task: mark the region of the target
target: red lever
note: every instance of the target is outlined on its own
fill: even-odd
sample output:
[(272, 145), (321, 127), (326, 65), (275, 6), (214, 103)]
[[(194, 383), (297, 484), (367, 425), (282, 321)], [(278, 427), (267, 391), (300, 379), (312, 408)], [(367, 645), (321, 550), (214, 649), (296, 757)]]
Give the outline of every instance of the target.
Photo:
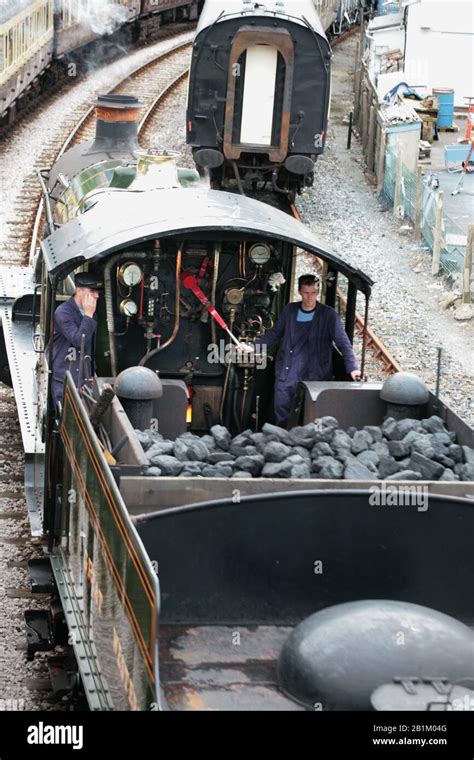
[(239, 341), (233, 335), (224, 320), (219, 314), (203, 292), (199, 287), (196, 278), (192, 275), (188, 274), (184, 274), (181, 279), (182, 284), (186, 289), (190, 289), (202, 304), (206, 307), (208, 311), (215, 320), (229, 335), (236, 344), (239, 345)]

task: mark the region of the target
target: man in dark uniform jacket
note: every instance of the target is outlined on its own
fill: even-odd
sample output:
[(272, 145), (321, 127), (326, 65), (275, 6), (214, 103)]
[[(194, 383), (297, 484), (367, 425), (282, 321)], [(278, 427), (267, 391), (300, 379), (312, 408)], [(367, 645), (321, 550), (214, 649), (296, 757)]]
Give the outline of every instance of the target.
[(352, 346), (336, 311), (331, 307), (317, 302), (319, 291), (319, 278), (313, 275), (302, 275), (298, 281), (298, 288), (302, 301), (286, 305), (273, 328), (255, 342), (255, 345), (264, 345), (270, 348), (279, 342), (275, 365), (275, 419), (278, 425), (285, 427), (295, 395), (298, 383), (303, 380), (331, 380), (333, 376), (332, 365), (332, 355), (333, 343), (341, 351), (346, 371), (355, 381), (361, 378)]
[(100, 292), (103, 287), (100, 277), (95, 273), (90, 271), (76, 274), (74, 279), (76, 288), (75, 293), (69, 300), (59, 305), (55, 312), (53, 338), (47, 352), (47, 360), (52, 354), (52, 395), (55, 406), (62, 401), (65, 374), (69, 369), (77, 386), (79, 382), (81, 338), (85, 334), (84, 357), (88, 357), (83, 364), (83, 379), (94, 374), (95, 337), (97, 325), (96, 308)]

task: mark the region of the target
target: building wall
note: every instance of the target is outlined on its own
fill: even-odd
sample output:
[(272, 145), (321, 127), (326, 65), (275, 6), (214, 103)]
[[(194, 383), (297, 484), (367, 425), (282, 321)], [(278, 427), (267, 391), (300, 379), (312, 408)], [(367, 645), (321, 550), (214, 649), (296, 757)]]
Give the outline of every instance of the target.
[(474, 0), (422, 0), (422, 2), (408, 6), (408, 12), (405, 69), (410, 81), (417, 83), (425, 82), (430, 93), (433, 88), (453, 88), (455, 92), (455, 106), (465, 105), (464, 95), (474, 95)]

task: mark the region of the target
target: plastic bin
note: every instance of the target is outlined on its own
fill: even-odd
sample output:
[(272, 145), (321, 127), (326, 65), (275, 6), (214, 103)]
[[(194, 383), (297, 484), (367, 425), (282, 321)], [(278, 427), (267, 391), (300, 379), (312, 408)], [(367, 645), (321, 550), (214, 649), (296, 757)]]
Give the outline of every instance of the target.
[(437, 121), (437, 128), (449, 128), (453, 126), (454, 108), (454, 89), (433, 89), (433, 94), (438, 100), (440, 106)]

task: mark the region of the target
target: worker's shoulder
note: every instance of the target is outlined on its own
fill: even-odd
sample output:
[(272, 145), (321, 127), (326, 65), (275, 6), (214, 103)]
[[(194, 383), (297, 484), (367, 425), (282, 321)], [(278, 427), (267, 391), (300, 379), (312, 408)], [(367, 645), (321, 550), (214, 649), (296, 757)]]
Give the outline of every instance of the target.
[(73, 298), (71, 298), (66, 301), (62, 303), (56, 308), (55, 313), (55, 318), (64, 318), (71, 317), (76, 318), (80, 316), (80, 312)]
[(318, 302), (316, 312), (316, 314), (319, 310), (320, 315), (324, 314), (327, 318), (334, 319), (338, 317), (337, 311), (332, 307), (328, 305)]

